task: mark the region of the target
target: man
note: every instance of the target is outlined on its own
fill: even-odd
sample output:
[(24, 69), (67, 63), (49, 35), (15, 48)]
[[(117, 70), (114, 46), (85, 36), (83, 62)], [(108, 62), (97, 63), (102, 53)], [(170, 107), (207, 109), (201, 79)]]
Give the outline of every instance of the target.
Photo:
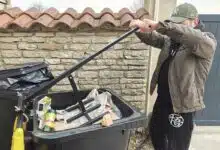
[(197, 111), (205, 108), (203, 99), (204, 95), (204, 87), (212, 62), (217, 43), (213, 34), (202, 31), (201, 24), (198, 18), (198, 13), (196, 8), (192, 5), (188, 3), (185, 3), (178, 6), (175, 9), (170, 19), (163, 22), (156, 22), (147, 18), (144, 21), (136, 20), (131, 21), (130, 27), (139, 27), (139, 31), (136, 34), (141, 41), (149, 45), (162, 49), (160, 53), (156, 68), (151, 81), (150, 91), (151, 95), (154, 91), (157, 84), (158, 84), (158, 96), (154, 106), (149, 128), (152, 141), (155, 150), (186, 150), (189, 148), (193, 126), (193, 114)]

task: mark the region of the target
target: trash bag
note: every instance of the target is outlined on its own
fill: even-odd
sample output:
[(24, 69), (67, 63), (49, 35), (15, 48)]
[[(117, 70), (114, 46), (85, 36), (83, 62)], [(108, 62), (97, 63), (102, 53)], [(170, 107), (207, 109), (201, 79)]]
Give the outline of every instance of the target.
[(1, 70), (0, 73), (0, 90), (2, 89), (6, 90), (23, 92), (27, 92), (45, 82), (48, 81), (52, 80), (54, 78), (52, 74), (47, 67), (48, 65), (43, 62), (37, 63), (28, 63), (18, 68), (16, 68), (5, 70)]

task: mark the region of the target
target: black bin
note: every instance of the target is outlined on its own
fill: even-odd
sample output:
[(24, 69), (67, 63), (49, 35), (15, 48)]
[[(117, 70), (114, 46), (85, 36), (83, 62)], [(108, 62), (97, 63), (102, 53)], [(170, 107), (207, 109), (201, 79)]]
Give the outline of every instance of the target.
[[(0, 141), (1, 149), (4, 150), (10, 150), (12, 138), (13, 131), (13, 127), (16, 114), (15, 111), (15, 105), (16, 107), (18, 103), (18, 99), (17, 92), (19, 92), (23, 94), (23, 95), (30, 94), (35, 91), (38, 87), (45, 84), (54, 78), (50, 71), (49, 72), (48, 66), (46, 63), (42, 62), (34, 62), (30, 63), (26, 63), (19, 67), (6, 70), (1, 70), (0, 73), (0, 128)], [(30, 101), (24, 106), (31, 107), (32, 101)], [(34, 130), (30, 127), (34, 125), (29, 125), (29, 130)]]
[[(40, 150), (44, 149), (51, 150), (127, 150), (131, 131), (131, 129), (146, 126), (146, 115), (142, 113), (136, 108), (135, 108), (127, 102), (126, 102), (119, 96), (110, 89), (98, 89), (99, 93), (106, 91), (110, 92), (112, 96), (113, 103), (120, 109), (122, 115), (122, 119), (114, 121), (114, 124), (108, 127), (103, 127), (97, 124), (95, 125), (90, 125), (83, 127), (70, 129), (62, 131), (48, 133), (43, 131), (38, 128), (37, 116), (36, 111), (34, 117), (34, 124), (33, 139), (36, 144), (36, 149)], [(36, 110), (37, 106), (37, 102), (43, 97), (48, 96), (52, 98), (52, 102), (51, 107), (55, 109), (62, 109), (67, 106), (72, 105), (77, 103), (77, 99), (83, 99), (88, 95), (91, 90), (84, 91), (78, 91), (77, 93), (69, 92), (56, 93), (52, 93), (48, 95), (42, 95), (36, 98), (36, 100), (34, 103)]]

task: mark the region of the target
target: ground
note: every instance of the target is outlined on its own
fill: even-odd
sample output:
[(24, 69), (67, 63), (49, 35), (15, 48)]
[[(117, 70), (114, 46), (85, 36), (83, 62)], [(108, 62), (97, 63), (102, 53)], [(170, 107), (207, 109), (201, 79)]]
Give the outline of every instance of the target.
[[(214, 126), (208, 126), (210, 127), (204, 126), (197, 126), (194, 131), (192, 137), (191, 145), (189, 150), (219, 150), (220, 148), (220, 127)], [(135, 148), (137, 149), (133, 148), (136, 146), (133, 146), (138, 144), (134, 144), (134, 142), (133, 141), (129, 149), (130, 150), (153, 150), (151, 143), (149, 142), (142, 148), (139, 149)]]
[(190, 150), (219, 150), (220, 148), (220, 127), (210, 126), (211, 127), (206, 127), (202, 126), (204, 127), (196, 127), (194, 131), (192, 139), (191, 144)]

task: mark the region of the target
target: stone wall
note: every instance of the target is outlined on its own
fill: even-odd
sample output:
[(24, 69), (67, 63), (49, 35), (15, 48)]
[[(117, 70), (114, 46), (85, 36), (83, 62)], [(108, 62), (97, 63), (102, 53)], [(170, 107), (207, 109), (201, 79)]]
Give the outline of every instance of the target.
[[(99, 50), (124, 32), (107, 32), (103, 31), (95, 32), (82, 32), (79, 31), (70, 33), (60, 32), (47, 32), (24, 33), (19, 32), (9, 33), (0, 33), (0, 49), (1, 55), (0, 63), (1, 69), (6, 69), (25, 62), (42, 61), (46, 61), (51, 69), (54, 75), (58, 75), (79, 61), (83, 57), (93, 53)], [(112, 89), (121, 95), (127, 100), (132, 102), (136, 105), (144, 109), (144, 104), (146, 91), (144, 82), (147, 76), (148, 70), (147, 66), (149, 53), (149, 47), (138, 40), (135, 35), (132, 35), (102, 54), (84, 66), (75, 73), (75, 79), (79, 88), (84, 89), (102, 87), (107, 87)], [(72, 90), (67, 79), (64, 79), (52, 89), (55, 90)]]

